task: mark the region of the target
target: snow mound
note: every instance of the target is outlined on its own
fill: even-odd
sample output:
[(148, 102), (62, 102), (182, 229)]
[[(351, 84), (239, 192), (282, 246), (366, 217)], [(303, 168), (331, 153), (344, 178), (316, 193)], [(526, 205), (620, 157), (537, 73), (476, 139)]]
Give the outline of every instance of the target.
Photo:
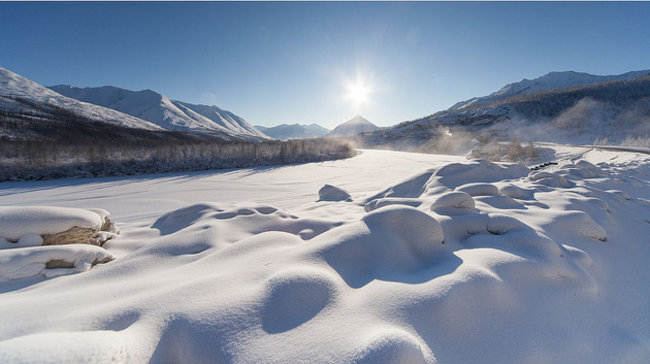
[(518, 187), (513, 185), (506, 185), (499, 188), (499, 193), (506, 196), (510, 197), (514, 199), (520, 199), (524, 197), (524, 194), (521, 188)]
[(351, 287), (362, 287), (374, 279), (393, 281), (402, 276), (414, 273), (449, 258), (450, 253), (443, 245), (444, 233), (439, 222), (429, 215), (412, 207), (392, 205), (384, 207), (365, 215), (360, 222), (343, 226), (325, 233), (314, 240), (318, 256), (322, 255), (330, 266), (335, 269)]
[(319, 201), (351, 201), (351, 197), (348, 192), (338, 187), (326, 184), (319, 190)]
[(265, 284), (263, 303), (263, 308), (261, 313), (262, 327), (268, 333), (275, 334), (291, 330), (312, 319), (332, 301), (336, 295), (337, 290), (335, 282), (327, 276), (331, 273), (304, 269), (296, 270), (292, 269), (283, 271), (269, 278)]
[(565, 234), (578, 234), (587, 237), (603, 241), (607, 240), (607, 235), (605, 229), (600, 224), (596, 223), (590, 215), (582, 211), (556, 211), (549, 219), (545, 226), (548, 229), (556, 231), (561, 231)]
[(575, 179), (596, 178), (594, 177), (604, 176), (605, 174), (601, 169), (594, 165), (584, 160), (580, 160), (574, 164), (567, 164), (560, 166), (560, 169), (557, 173), (570, 176), (570, 178)]
[(490, 214), (487, 223), (486, 229), (489, 233), (497, 235), (502, 235), (519, 228), (523, 228), (528, 226), (521, 221), (513, 217), (507, 215), (499, 214)]
[[(203, 241), (195, 241), (182, 248), (176, 238), (168, 239), (162, 239), (159, 244), (145, 248), (147, 249), (163, 250), (172, 255), (181, 254), (186, 248), (190, 251), (214, 246), (220, 248), (248, 237), (267, 232), (283, 232), (298, 236), (304, 240), (308, 240), (340, 224), (339, 222), (305, 218), (301, 218), (269, 205), (253, 203), (229, 204), (205, 203), (192, 205), (170, 212), (159, 218), (151, 227), (158, 230), (162, 236), (172, 236), (179, 233), (187, 234), (192, 232), (208, 234)], [(211, 236), (218, 236), (220, 239), (210, 239)]]
[(388, 197), (390, 198), (381, 198), (372, 200), (364, 205), (364, 209), (367, 213), (385, 206), (394, 205), (404, 205), (408, 206), (417, 207), (421, 205), (422, 201), (417, 199), (411, 198), (394, 198)]
[(433, 202), (431, 206), (431, 210), (436, 211), (443, 211), (448, 209), (452, 209), (471, 210), (475, 209), (475, 202), (473, 198), (468, 194), (464, 192), (448, 192), (441, 195)]
[(520, 164), (504, 163), (493, 163), (489, 161), (480, 159), (476, 159), (466, 163), (454, 163), (446, 165), (436, 169), (433, 176), (437, 177), (437, 183), (441, 184), (452, 189), (471, 183), (480, 182), (493, 182), (511, 179), (518, 179), (526, 176), (529, 172), (528, 168)]
[(384, 198), (434, 198), (439, 195), (465, 186), (472, 193), (492, 195), (498, 193), (498, 188), (489, 183), (519, 179), (528, 175), (530, 169), (520, 164), (499, 163), (499, 164), (480, 159), (470, 161), (466, 163), (452, 163), (438, 166), (419, 173), (370, 197), (367, 202), (375, 199)]
[(630, 200), (630, 196), (626, 192), (618, 190), (608, 190), (607, 192), (618, 197), (618, 198), (626, 200)]
[(485, 196), (496, 195), (499, 193), (499, 189), (495, 185), (487, 183), (470, 183), (458, 187), (454, 190), (461, 192), (464, 192), (471, 196)]
[(31, 233), (30, 233), (22, 235), (19, 239), (18, 238), (17, 247), (22, 247), (39, 246), (43, 245), (43, 239), (40, 235)]
[(380, 329), (373, 332), (369, 338), (363, 338), (364, 343), (361, 349), (354, 356), (351, 362), (357, 364), (392, 363), (417, 364), (432, 364), (437, 362), (431, 352), (423, 348), (427, 347), (421, 343), (417, 338), (403, 330), (395, 329)]
[(0, 282), (42, 275), (46, 277), (52, 277), (67, 274), (82, 272), (89, 270), (92, 266), (101, 263), (105, 263), (116, 258), (111, 253), (104, 249), (93, 245), (76, 245), (50, 246), (33, 247), (21, 249), (16, 249), (0, 250)]
[(528, 178), (528, 180), (535, 183), (544, 185), (552, 187), (563, 187), (565, 188), (570, 186), (566, 179), (562, 176), (558, 174), (550, 172), (545, 171), (541, 171), (537, 172), (531, 174)]

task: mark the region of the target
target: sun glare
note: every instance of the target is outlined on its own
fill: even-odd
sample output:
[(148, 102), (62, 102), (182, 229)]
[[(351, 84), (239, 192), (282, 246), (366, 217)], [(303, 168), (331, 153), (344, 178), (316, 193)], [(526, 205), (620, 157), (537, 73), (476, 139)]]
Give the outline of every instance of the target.
[(354, 84), (356, 85), (351, 85), (348, 90), (349, 91), (348, 95), (350, 99), (356, 103), (362, 103), (366, 101), (368, 94), (368, 90), (364, 85), (360, 84)]
[(368, 99), (368, 95), (370, 91), (366, 86), (360, 83), (356, 83), (348, 86), (348, 95), (347, 95), (350, 100), (356, 104), (361, 104), (365, 103)]
[(354, 78), (342, 77), (340, 83), (343, 88), (344, 93), (341, 96), (341, 101), (350, 106), (352, 112), (359, 114), (367, 111), (375, 105), (373, 97), (377, 90), (373, 80), (372, 74), (365, 73), (357, 71), (357, 76)]

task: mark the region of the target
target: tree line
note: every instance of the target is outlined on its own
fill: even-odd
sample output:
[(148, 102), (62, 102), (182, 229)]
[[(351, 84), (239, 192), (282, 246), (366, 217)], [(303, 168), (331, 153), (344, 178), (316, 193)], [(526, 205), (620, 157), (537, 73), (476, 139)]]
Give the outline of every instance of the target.
[(33, 180), (75, 177), (91, 177), (208, 170), (330, 160), (355, 156), (357, 151), (346, 141), (334, 139), (313, 139), (282, 141), (250, 141), (220, 133), (204, 134), (167, 131), (153, 131), (130, 128), (89, 120), (63, 110), (47, 110), (28, 113), (0, 111), (0, 181), (21, 180)]

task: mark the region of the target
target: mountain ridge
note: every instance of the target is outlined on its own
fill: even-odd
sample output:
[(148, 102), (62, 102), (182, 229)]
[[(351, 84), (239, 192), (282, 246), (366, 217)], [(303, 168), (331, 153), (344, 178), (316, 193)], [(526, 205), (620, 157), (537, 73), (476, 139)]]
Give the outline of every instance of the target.
[(486, 96), (476, 97), (463, 101), (458, 102), (449, 109), (453, 110), (457, 110), (469, 107), (501, 100), (517, 95), (568, 87), (575, 86), (583, 86), (602, 82), (618, 80), (631, 80), (640, 76), (649, 74), (650, 70), (642, 70), (638, 71), (632, 71), (617, 75), (595, 75), (584, 72), (568, 71), (553, 71), (536, 78), (530, 80), (525, 78), (520, 81), (507, 84), (500, 89)]
[(52, 118), (53, 114), (59, 113), (63, 111), (90, 120), (132, 128), (136, 128), (155, 131), (164, 129), (147, 121), (118, 111), (93, 104), (80, 101), (60, 94), (24, 77), (4, 68), (0, 67), (0, 109), (9, 113)]
[(290, 124), (282, 124), (272, 127), (267, 127), (255, 125), (256, 128), (265, 134), (273, 138), (281, 140), (298, 139), (303, 139), (318, 138), (323, 136), (329, 132), (329, 130), (315, 123), (310, 125)]
[(232, 136), (250, 139), (269, 139), (266, 135), (256, 129), (242, 118), (229, 111), (217, 107), (172, 100), (161, 94), (151, 90), (133, 91), (113, 86), (92, 87), (80, 88), (68, 85), (56, 85), (49, 88), (65, 96), (113, 109), (146, 120), (167, 130), (200, 133), (224, 133)]

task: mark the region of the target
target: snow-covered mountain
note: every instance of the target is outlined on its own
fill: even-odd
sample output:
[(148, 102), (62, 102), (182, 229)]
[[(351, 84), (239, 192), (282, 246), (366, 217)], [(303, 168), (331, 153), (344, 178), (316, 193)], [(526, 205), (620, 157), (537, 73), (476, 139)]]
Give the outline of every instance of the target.
[(172, 100), (163, 95), (150, 90), (132, 91), (110, 86), (91, 88), (79, 88), (67, 85), (59, 85), (50, 87), (54, 91), (66, 96), (82, 101), (110, 108), (148, 121), (168, 130), (187, 132), (208, 133), (225, 133), (232, 136), (254, 139), (267, 139), (269, 138), (240, 117), (216, 106), (198, 105)]
[(306, 129), (307, 131), (311, 133), (317, 137), (322, 137), (326, 135), (326, 134), (330, 132), (330, 130), (321, 126), (317, 124), (313, 123), (314, 124), (307, 125), (303, 124), (302, 127)]
[(324, 136), (327, 137), (352, 137), (356, 136), (360, 133), (373, 132), (381, 129), (364, 118), (360, 115), (356, 115), (355, 117), (348, 121), (344, 123), (339, 125), (329, 133)]
[(276, 139), (282, 140), (297, 139), (302, 139), (317, 138), (326, 134), (330, 131), (316, 124), (307, 125), (291, 124), (292, 125), (282, 124), (274, 127), (254, 126), (265, 134)]
[(38, 117), (48, 120), (57, 119), (56, 115), (64, 113), (68, 116), (72, 115), (92, 121), (102, 122), (132, 128), (151, 130), (164, 130), (161, 127), (139, 118), (108, 108), (89, 103), (79, 101), (62, 95), (15, 73), (0, 67), (0, 111), (14, 115), (28, 115), (32, 117)]
[(570, 71), (560, 72), (552, 72), (531, 80), (523, 79), (522, 81), (508, 84), (497, 91), (487, 96), (479, 97), (474, 98), (456, 103), (450, 108), (453, 110), (461, 109), (465, 107), (488, 103), (495, 101), (503, 100), (512, 96), (523, 94), (529, 94), (534, 92), (576, 86), (583, 86), (602, 82), (620, 80), (631, 80), (643, 75), (649, 74), (650, 70), (643, 70), (641, 71), (633, 71), (618, 75), (611, 75), (603, 76), (586, 73)]
[[(360, 136), (360, 145), (389, 147), (398, 149), (421, 150), (423, 146), (431, 146), (435, 152), (441, 145), (446, 147), (438, 152), (448, 152), (463, 144), (457, 137), (464, 134), (467, 140), (493, 138), (504, 140), (514, 137), (541, 142), (556, 142), (576, 144), (591, 144), (597, 139), (606, 139), (610, 142), (620, 142), (629, 137), (650, 137), (650, 82), (650, 71), (637, 71), (615, 76), (596, 76), (572, 72), (553, 72), (534, 80), (508, 85), (490, 95), (465, 104), (460, 107), (438, 112), (420, 119), (399, 124), (380, 133)], [(599, 80), (604, 82), (590, 83)], [(586, 84), (576, 85), (581, 82)]]

